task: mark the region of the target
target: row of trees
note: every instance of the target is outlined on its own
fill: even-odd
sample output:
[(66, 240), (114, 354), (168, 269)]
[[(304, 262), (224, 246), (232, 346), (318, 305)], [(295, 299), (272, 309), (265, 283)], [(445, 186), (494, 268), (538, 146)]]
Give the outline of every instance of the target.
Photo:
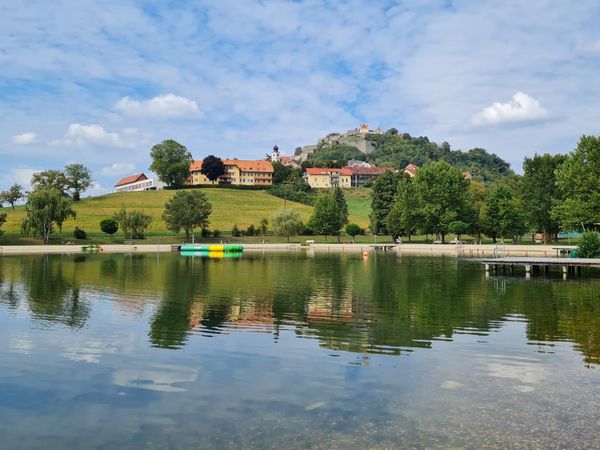
[(372, 203), (371, 228), (374, 234), (391, 234), (395, 239), (401, 236), (409, 237), (418, 232), (435, 235), (443, 242), (448, 233), (460, 234), (487, 235), (495, 241), (499, 238), (511, 238), (518, 241), (528, 230), (543, 233), (545, 242), (555, 239), (558, 231), (587, 230), (597, 228), (600, 221), (600, 137), (583, 136), (575, 150), (568, 155), (536, 155), (524, 161), (524, 172), (522, 176), (514, 175), (487, 185), (465, 179), (461, 172), (445, 161), (440, 161), (427, 164), (418, 170), (413, 180), (404, 174), (386, 173), (379, 177), (374, 186)]

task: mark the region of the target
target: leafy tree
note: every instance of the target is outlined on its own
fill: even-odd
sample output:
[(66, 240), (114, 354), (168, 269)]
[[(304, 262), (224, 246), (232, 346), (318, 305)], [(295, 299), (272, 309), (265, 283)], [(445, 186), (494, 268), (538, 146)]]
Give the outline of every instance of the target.
[(469, 213), (464, 217), (469, 219), (467, 220), (471, 225), (471, 232), (475, 234), (480, 239), (482, 233), (486, 233), (482, 221), (482, 216), (486, 198), (488, 193), (486, 185), (479, 182), (471, 182), (468, 189), (469, 197)]
[(81, 164), (71, 164), (66, 166), (64, 171), (67, 181), (67, 187), (73, 191), (72, 196), (74, 201), (80, 201), (80, 194), (90, 188), (93, 183), (91, 176), (91, 172), (88, 168)]
[[(5, 213), (0, 213), (0, 228), (3, 226), (7, 219), (7, 214)], [(3, 232), (4, 231), (0, 230), (0, 235), (4, 234), (3, 233)]]
[(587, 232), (583, 234), (578, 246), (577, 251), (577, 257), (586, 258), (600, 258), (600, 233), (593, 231), (595, 232)]
[(116, 233), (118, 229), (119, 228), (118, 223), (115, 219), (107, 218), (108, 219), (103, 219), (100, 223), (100, 227), (101, 231), (109, 235), (112, 240), (112, 235)]
[(271, 165), (273, 165), (273, 170), (274, 170), (272, 178), (272, 184), (279, 184), (283, 183), (287, 181), (292, 171), (292, 168), (286, 166), (279, 162), (275, 162)]
[(333, 167), (338, 168), (346, 165), (348, 161), (353, 159), (358, 160), (365, 161), (368, 157), (354, 146), (343, 144), (331, 144), (333, 145), (323, 144), (318, 146), (313, 153), (309, 155), (308, 160), (314, 167)]
[(290, 236), (294, 236), (302, 232), (304, 225), (301, 219), (299, 212), (295, 209), (284, 207), (279, 210), (272, 218), (271, 221), (273, 232), (277, 235), (286, 236), (288, 243), (290, 239)]
[(469, 181), (465, 179), (461, 172), (445, 161), (440, 161), (424, 165), (416, 174), (413, 183), (415, 202), (418, 208), (416, 213), (419, 218), (419, 223), (426, 233), (434, 233), (440, 237), (443, 243), (448, 230), (448, 224), (468, 214), (468, 189)]
[(315, 203), (313, 213), (309, 221), (308, 227), (313, 230), (315, 234), (327, 236), (330, 235), (338, 235), (339, 239), (339, 233), (344, 224), (343, 221), (343, 214), (339, 207), (334, 194), (331, 191), (320, 196)]
[(452, 221), (448, 226), (448, 232), (456, 235), (457, 238), (460, 243), (461, 240), (461, 235), (469, 233), (470, 225), (462, 221)]
[(232, 236), (235, 237), (239, 237), (241, 234), (240, 230), (237, 224), (234, 224), (232, 228)]
[(403, 208), (397, 201), (390, 210), (386, 219), (386, 228), (389, 234), (391, 234), (393, 240), (396, 241), (399, 237), (404, 235), (405, 231), (403, 226), (402, 217)]
[(131, 239), (144, 239), (144, 233), (149, 227), (152, 221), (152, 217), (139, 210), (128, 211), (123, 207), (120, 211), (116, 213), (114, 217), (125, 236)]
[[(393, 223), (394, 230), (388, 228), (388, 230), (395, 240), (400, 236), (407, 236), (410, 243), (411, 238), (416, 232), (419, 221), (419, 211), (416, 207), (414, 200), (414, 187), (411, 178), (407, 175), (403, 173), (397, 187), (396, 202), (388, 214), (387, 223)], [(395, 211), (390, 220), (390, 215), (395, 207)]]
[(199, 190), (184, 190), (177, 193), (167, 201), (162, 217), (165, 222), (168, 229), (177, 233), (182, 229), (184, 230), (188, 239), (193, 232), (194, 228), (199, 227), (206, 229), (209, 224), (209, 217), (212, 212), (212, 206), (204, 193)]
[(388, 232), (386, 228), (386, 221), (390, 210), (394, 204), (398, 186), (399, 179), (399, 175), (392, 172), (385, 172), (376, 179), (373, 187), (372, 200), (371, 205), (372, 211), (370, 215), (371, 229), (374, 234), (385, 234)]
[(267, 218), (263, 217), (260, 222), (259, 228), (259, 232), (261, 235), (265, 235), (267, 234), (269, 222)]
[(362, 230), (360, 226), (354, 223), (350, 223), (346, 225), (345, 230), (348, 235), (352, 237), (354, 244), (355, 238), (355, 236), (361, 234)]
[(530, 223), (539, 231), (544, 232), (544, 244), (551, 240), (559, 232), (559, 224), (554, 219), (551, 214), (551, 210), (554, 205), (558, 203), (558, 192), (556, 176), (556, 170), (563, 163), (566, 158), (562, 155), (553, 155), (545, 154), (540, 156), (536, 154), (533, 158), (525, 158), (523, 166), (524, 170), (524, 174), (522, 180), (522, 196), (526, 213)]
[(256, 228), (253, 224), (249, 225), (246, 231), (246, 236), (254, 236), (256, 233)]
[(150, 169), (157, 174), (162, 181), (173, 188), (182, 188), (186, 183), (190, 174), (190, 165), (192, 162), (192, 156), (186, 147), (175, 141), (169, 139), (153, 146), (150, 153), (152, 158), (152, 162)]
[(44, 189), (56, 189), (66, 196), (69, 185), (69, 182), (64, 172), (57, 170), (47, 170), (32, 174), (31, 183), (33, 190)]
[(225, 173), (225, 168), (221, 158), (217, 157), (213, 155), (208, 155), (203, 161), (201, 169), (201, 173), (203, 174), (213, 183), (221, 176)]
[(595, 224), (600, 223), (600, 164), (600, 136), (581, 136), (577, 148), (568, 155), (563, 163), (556, 170), (556, 183), (561, 200), (553, 207), (552, 216), (565, 230), (586, 229), (593, 228)]
[(398, 130), (395, 128), (391, 128), (386, 131), (387, 136), (388, 135), (397, 136), (398, 134)]
[(490, 190), (485, 203), (482, 214), (482, 223), (487, 234), (496, 242), (498, 237), (509, 238), (518, 238), (527, 231), (527, 225), (524, 208), (522, 202), (512, 194), (512, 193), (506, 186), (496, 186)]
[(6, 203), (10, 204), (13, 210), (15, 209), (15, 204), (21, 199), (25, 197), (22, 186), (18, 184), (13, 184), (9, 189), (0, 193), (0, 203)]
[(347, 203), (342, 189), (338, 186), (336, 186), (333, 191), (333, 194), (339, 210), (340, 218), (342, 226), (346, 225), (348, 222), (348, 218), (349, 216)]
[(26, 206), (26, 217), (23, 219), (21, 227), (24, 234), (38, 233), (41, 237), (46, 245), (49, 241), (49, 237), (53, 229), (55, 223), (60, 229), (64, 220), (69, 217), (75, 217), (76, 213), (71, 208), (71, 200), (65, 197), (63, 193), (57, 189), (52, 187), (46, 188), (39, 187), (29, 194)]

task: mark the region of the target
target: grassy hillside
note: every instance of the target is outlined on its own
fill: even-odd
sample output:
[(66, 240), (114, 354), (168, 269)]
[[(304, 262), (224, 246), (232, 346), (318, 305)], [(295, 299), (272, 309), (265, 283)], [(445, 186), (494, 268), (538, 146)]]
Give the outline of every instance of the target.
[[(76, 226), (85, 230), (90, 236), (103, 234), (99, 231), (99, 222), (103, 219), (111, 216), (123, 206), (129, 209), (141, 209), (154, 218), (148, 234), (157, 234), (167, 232), (161, 217), (166, 202), (175, 191), (161, 190), (157, 191), (122, 193), (115, 193), (81, 200), (73, 205), (78, 217), (73, 220), (69, 220), (64, 224), (63, 233), (69, 235)], [(264, 191), (253, 191), (226, 189), (199, 189), (206, 194), (213, 206), (213, 213), (210, 218), (210, 228), (229, 232), (233, 224), (237, 224), (241, 229), (253, 224), (257, 226), (263, 217), (269, 218), (284, 205), (284, 200), (271, 195)], [(368, 213), (370, 209), (370, 198), (365, 197), (366, 193), (359, 194), (351, 191), (347, 191), (350, 216), (350, 221), (365, 227), (368, 225)], [(4, 207), (4, 212), (8, 213), (7, 222), (2, 228), (6, 233), (19, 233), (20, 225), (25, 213), (24, 207), (20, 206), (14, 211)], [(288, 206), (298, 209), (304, 221), (309, 219), (313, 207), (288, 201)]]

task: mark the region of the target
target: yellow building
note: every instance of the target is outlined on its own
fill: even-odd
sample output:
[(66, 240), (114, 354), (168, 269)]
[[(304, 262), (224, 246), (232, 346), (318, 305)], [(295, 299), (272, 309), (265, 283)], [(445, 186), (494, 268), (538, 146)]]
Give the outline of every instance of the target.
[[(263, 160), (240, 160), (234, 159), (232, 160), (223, 160), (225, 172), (217, 181), (220, 184), (227, 184), (249, 186), (272, 186), (273, 166), (269, 161)], [(202, 161), (193, 161), (190, 167), (190, 175), (189, 184), (195, 185), (208, 184), (212, 184), (205, 175), (201, 173)]]
[(351, 188), (352, 171), (345, 168), (341, 169), (329, 168), (306, 168), (307, 182), (311, 188), (330, 188), (336, 185), (342, 188)]

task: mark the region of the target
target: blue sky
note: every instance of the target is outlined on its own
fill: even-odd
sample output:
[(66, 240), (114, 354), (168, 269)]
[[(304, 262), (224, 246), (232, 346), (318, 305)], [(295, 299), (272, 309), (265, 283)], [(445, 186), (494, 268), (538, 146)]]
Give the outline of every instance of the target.
[(328, 132), (349, 130), (364, 122), (383, 129), (394, 127), (414, 135), (426, 135), (436, 142), (448, 141), (456, 149), (482, 147), (501, 155), (519, 171), (523, 157), (539, 152), (568, 152), (581, 134), (600, 134), (600, 3), (593, 1), (421, 1), (417, 2), (329, 1), (114, 1), (3, 1), (0, 12), (0, 189), (16, 181), (26, 185), (33, 171), (82, 161), (92, 169), (97, 185), (91, 193), (107, 192), (117, 178), (148, 169), (150, 146), (170, 137), (184, 143), (198, 160), (211, 153), (225, 157), (260, 158), (276, 143), (288, 155), (296, 146), (311, 144)]

